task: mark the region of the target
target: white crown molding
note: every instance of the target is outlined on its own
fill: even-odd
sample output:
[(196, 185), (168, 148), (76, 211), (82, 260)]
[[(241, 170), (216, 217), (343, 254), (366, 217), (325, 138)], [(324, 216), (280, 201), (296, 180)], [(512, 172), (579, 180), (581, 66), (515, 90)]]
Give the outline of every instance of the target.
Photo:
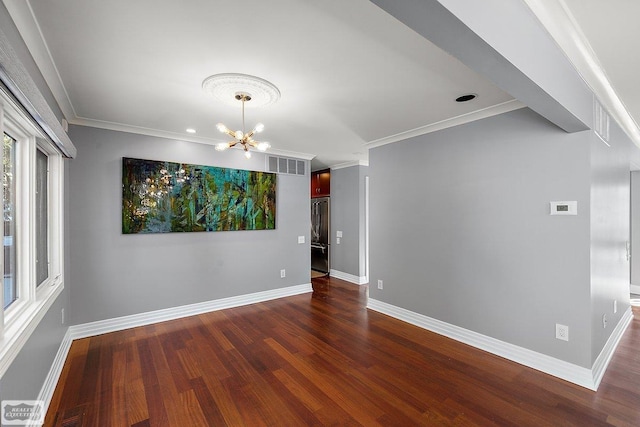
[(44, 37), (28, 0), (2, 0), (16, 26), (34, 60), (45, 80), (64, 115), (69, 120), (77, 117), (75, 111), (68, 94)]
[(508, 112), (526, 107), (526, 104), (514, 99), (509, 101), (444, 120), (382, 138), (365, 143), (364, 146), (369, 149), (392, 143), (398, 142), (410, 138), (453, 127), (479, 120)]
[(628, 111), (614, 89), (587, 38), (564, 0), (551, 1), (539, 0), (524, 0), (528, 6), (560, 47), (586, 83), (594, 93), (596, 97), (632, 140), (640, 148), (640, 128)]
[(367, 276), (357, 276), (347, 273), (332, 269), (330, 269), (330, 276), (333, 277), (350, 282), (351, 283), (359, 285), (363, 285), (368, 283)]
[(72, 125), (83, 126), (115, 131), (124, 132), (142, 135), (197, 143), (211, 145), (221, 142), (221, 140), (210, 138), (201, 137), (196, 135), (165, 131), (149, 128), (123, 124), (114, 122), (79, 117), (68, 121)]
[(82, 324), (72, 326), (69, 328), (71, 339), (73, 340), (136, 327), (200, 314), (219, 310), (237, 307), (305, 293), (312, 292), (312, 284), (299, 285), (232, 297), (164, 309)]
[(369, 166), (369, 162), (364, 160), (353, 160), (355, 161), (346, 162), (335, 165), (330, 167), (331, 170), (335, 170), (340, 169), (356, 166)]
[[(184, 134), (148, 128), (92, 119), (84, 118), (77, 118), (69, 121), (70, 124), (74, 125), (104, 129), (156, 137), (203, 144), (214, 146), (222, 140), (197, 136), (190, 134)], [(271, 154), (302, 159), (305, 160), (310, 160), (314, 158), (316, 154), (304, 153), (270, 148), (265, 154)]]
[(623, 316), (591, 369), (586, 368), (540, 353), (486, 336), (439, 320), (373, 299), (369, 298), (367, 308), (374, 310), (398, 319), (436, 333), (515, 362), (595, 391), (598, 386), (622, 335), (630, 323), (633, 316), (630, 308)]

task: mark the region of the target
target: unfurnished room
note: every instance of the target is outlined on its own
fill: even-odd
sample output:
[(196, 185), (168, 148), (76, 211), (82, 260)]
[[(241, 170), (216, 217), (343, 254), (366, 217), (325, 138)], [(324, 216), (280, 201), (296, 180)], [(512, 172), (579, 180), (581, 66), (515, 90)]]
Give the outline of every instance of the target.
[(3, 289), (0, 307), (0, 425), (91, 426), (640, 426), (640, 319), (640, 215), (640, 119), (638, 3), (626, 1), (560, 0), (273, 0), (136, 0), (1, 0), (0, 5), (0, 129), (3, 135)]

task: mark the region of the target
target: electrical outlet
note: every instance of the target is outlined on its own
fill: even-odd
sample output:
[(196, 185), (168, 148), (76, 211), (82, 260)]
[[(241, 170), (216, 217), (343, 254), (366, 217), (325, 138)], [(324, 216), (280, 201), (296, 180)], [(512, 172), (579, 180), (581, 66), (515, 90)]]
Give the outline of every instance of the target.
[(617, 312), (617, 300), (614, 300), (613, 303), (613, 313), (616, 314)]
[(281, 269), (280, 272), (280, 276), (281, 278), (285, 278), (286, 276), (286, 271), (285, 269)]
[(61, 310), (61, 324), (64, 325), (65, 323), (65, 310), (63, 307)]
[(565, 325), (557, 324), (556, 325), (556, 339), (567, 341), (569, 341), (569, 327)]
[(337, 244), (339, 245), (341, 241), (341, 239), (342, 238), (338, 237), (336, 239), (336, 244)]
[(383, 280), (378, 280), (377, 283), (377, 288), (381, 290), (383, 289)]
[(603, 314), (602, 319), (603, 328), (606, 328), (607, 326), (607, 318), (606, 314)]

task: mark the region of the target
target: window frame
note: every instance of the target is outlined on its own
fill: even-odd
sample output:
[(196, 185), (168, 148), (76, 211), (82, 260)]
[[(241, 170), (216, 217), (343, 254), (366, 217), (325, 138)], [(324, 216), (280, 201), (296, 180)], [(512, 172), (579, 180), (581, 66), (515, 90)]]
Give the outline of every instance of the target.
[[(0, 88), (0, 133), (6, 133), (16, 140), (16, 233), (17, 250), (16, 254), (17, 298), (6, 310), (0, 293), (0, 362), (0, 379), (2, 377), (56, 299), (64, 289), (63, 271), (64, 259), (63, 238), (64, 234), (63, 223), (63, 181), (64, 165), (62, 155), (14, 99)], [(42, 151), (47, 157), (47, 223), (48, 278), (37, 284), (36, 261), (36, 150)], [(0, 273), (4, 272), (4, 256), (0, 261)]]

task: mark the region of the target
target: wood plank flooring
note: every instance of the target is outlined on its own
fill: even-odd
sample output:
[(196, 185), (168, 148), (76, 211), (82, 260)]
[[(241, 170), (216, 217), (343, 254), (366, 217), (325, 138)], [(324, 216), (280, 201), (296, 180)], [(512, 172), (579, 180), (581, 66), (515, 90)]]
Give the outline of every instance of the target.
[(46, 426), (348, 426), (431, 426), (640, 426), (640, 320), (635, 319), (623, 338), (600, 387), (596, 393), (366, 309), (366, 288), (331, 278), (314, 279), (313, 293), (166, 322), (74, 341), (46, 418)]

